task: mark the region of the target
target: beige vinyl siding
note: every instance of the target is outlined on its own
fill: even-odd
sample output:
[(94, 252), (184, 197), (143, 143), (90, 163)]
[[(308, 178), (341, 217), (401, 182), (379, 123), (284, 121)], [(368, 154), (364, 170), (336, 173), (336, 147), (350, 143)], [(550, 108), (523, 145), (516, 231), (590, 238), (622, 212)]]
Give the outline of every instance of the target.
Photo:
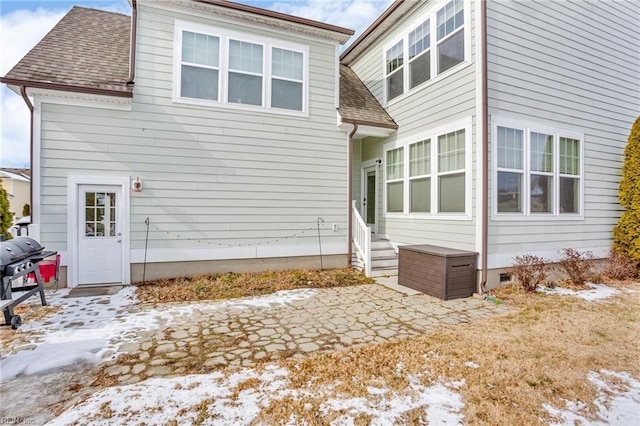
[[(174, 19), (204, 23), (212, 22), (201, 16), (184, 15), (141, 5), (139, 11), (137, 62), (132, 111), (123, 111), (52, 104), (42, 104), (42, 239), (51, 249), (66, 250), (67, 214), (67, 176), (74, 174), (130, 176), (134, 180), (139, 176), (143, 183), (142, 193), (131, 193), (131, 249), (144, 249), (145, 218), (150, 217), (149, 248), (215, 248), (229, 244), (317, 245), (316, 219), (321, 216), (326, 222), (322, 229), (323, 244), (343, 244), (347, 250), (347, 150), (345, 133), (337, 130), (335, 103), (335, 44), (262, 29), (254, 29), (227, 22), (215, 22), (222, 27), (309, 46), (309, 117), (178, 103), (172, 102)], [(331, 223), (338, 223), (338, 232), (331, 231)]]
[(620, 214), (617, 193), (623, 151), (632, 123), (640, 113), (640, 39), (637, 29), (640, 12), (640, 2), (512, 2), (490, 1), (488, 5), (488, 22), (489, 114), (520, 119), (554, 128), (584, 133), (584, 220), (572, 221), (546, 220), (507, 221), (491, 220), (489, 253), (521, 253), (535, 250), (553, 252), (565, 247), (583, 249), (607, 247), (611, 245), (612, 230)]
[[(465, 7), (470, 7), (468, 15), (471, 21), (464, 24), (469, 37), (465, 38), (465, 44), (470, 38), (471, 44), (465, 46), (469, 53), (469, 62), (459, 65), (419, 88), (414, 89), (389, 103), (386, 108), (399, 127), (396, 134), (386, 139), (368, 138), (363, 140), (361, 159), (364, 161), (375, 158), (384, 158), (383, 145), (392, 141), (410, 139), (415, 135), (468, 117), (472, 117), (472, 152), (468, 154), (472, 159), (472, 169), (466, 172), (472, 174), (472, 220), (446, 220), (440, 219), (388, 217), (385, 214), (384, 195), (385, 185), (384, 164), (381, 169), (378, 191), (379, 215), (379, 233), (388, 235), (393, 243), (406, 244), (430, 244), (475, 251), (475, 237), (476, 233), (475, 216), (476, 157), (475, 150), (475, 110), (476, 106), (475, 89), (475, 44), (474, 23), (475, 3), (465, 3)], [(446, 3), (429, 1), (422, 4), (383, 38), (377, 41), (373, 46), (350, 65), (379, 101), (383, 102), (384, 79), (383, 56), (385, 47), (421, 23), (415, 16), (430, 8), (437, 3), (438, 7)], [(436, 44), (432, 37), (432, 50)]]

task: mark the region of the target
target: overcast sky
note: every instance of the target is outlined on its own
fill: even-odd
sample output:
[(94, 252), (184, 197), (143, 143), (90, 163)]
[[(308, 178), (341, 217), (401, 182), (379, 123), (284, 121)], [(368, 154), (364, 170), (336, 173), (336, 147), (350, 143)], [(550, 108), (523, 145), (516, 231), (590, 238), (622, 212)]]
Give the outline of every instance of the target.
[[(3, 76), (75, 5), (131, 14), (128, 0), (82, 0), (68, 1), (46, 0), (33, 1), (27, 0), (0, 0), (0, 69), (0, 75)], [(391, 0), (234, 0), (240, 3), (247, 4), (333, 24), (355, 30), (356, 34), (349, 40), (352, 41), (394, 1)], [(2, 85), (0, 92), (0, 167), (29, 167), (29, 116), (28, 109), (22, 98)]]

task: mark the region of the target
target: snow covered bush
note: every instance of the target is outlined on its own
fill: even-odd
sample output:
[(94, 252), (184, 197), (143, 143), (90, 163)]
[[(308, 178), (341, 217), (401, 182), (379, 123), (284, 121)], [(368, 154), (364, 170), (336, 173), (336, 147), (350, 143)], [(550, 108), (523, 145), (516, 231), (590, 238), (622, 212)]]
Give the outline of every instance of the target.
[(514, 280), (518, 284), (527, 292), (534, 292), (537, 286), (538, 285), (545, 281), (547, 273), (549, 269), (549, 261), (543, 258), (530, 254), (526, 254), (521, 256), (515, 256), (513, 259), (513, 265), (511, 268), (511, 275)]

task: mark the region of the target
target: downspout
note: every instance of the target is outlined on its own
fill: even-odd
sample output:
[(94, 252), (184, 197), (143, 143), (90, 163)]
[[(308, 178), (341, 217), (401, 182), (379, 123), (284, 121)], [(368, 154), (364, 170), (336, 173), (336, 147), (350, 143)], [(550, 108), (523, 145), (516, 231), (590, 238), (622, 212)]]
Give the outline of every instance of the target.
[(132, 14), (131, 21), (130, 44), (130, 56), (129, 73), (128, 78), (126, 84), (130, 85), (134, 84), (135, 74), (136, 47), (137, 40), (137, 0), (132, 0)]
[(481, 293), (485, 293), (488, 276), (488, 226), (489, 176), (488, 170), (489, 154), (489, 147), (488, 138), (489, 134), (488, 127), (488, 77), (487, 72), (488, 68), (487, 59), (487, 1), (481, 1), (481, 28), (482, 74), (481, 79), (482, 89), (482, 125), (483, 130), (482, 150), (483, 154), (482, 171), (483, 176), (482, 187), (482, 199), (486, 201), (483, 203), (482, 220), (482, 243), (481, 266), (482, 270), (481, 275)]
[(352, 123), (354, 127), (348, 136), (348, 218), (347, 222), (348, 236), (348, 267), (351, 268), (352, 266), (352, 233), (353, 229), (352, 218), (353, 213), (352, 208), (352, 192), (353, 194), (352, 185), (352, 172), (353, 152), (352, 143), (353, 137), (356, 133), (358, 129), (358, 124)]
[(30, 153), (30, 180), (31, 178), (30, 187), (30, 196), (29, 200), (30, 214), (33, 219), (33, 213), (34, 206), (33, 199), (33, 190), (34, 184), (33, 180), (34, 176), (33, 170), (34, 148), (33, 144), (34, 112), (34, 106), (29, 99), (26, 92), (26, 86), (22, 85), (20, 88), (20, 92), (24, 101), (29, 109), (30, 113), (30, 129), (29, 133), (30, 137), (29, 139)]

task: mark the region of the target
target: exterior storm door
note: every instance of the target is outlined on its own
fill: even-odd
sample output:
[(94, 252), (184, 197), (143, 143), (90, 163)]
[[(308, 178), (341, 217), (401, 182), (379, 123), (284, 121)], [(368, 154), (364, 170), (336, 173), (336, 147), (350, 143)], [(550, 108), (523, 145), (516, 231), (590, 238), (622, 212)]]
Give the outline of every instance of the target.
[(123, 283), (123, 257), (122, 230), (123, 202), (122, 187), (115, 185), (78, 185), (78, 204), (78, 265), (78, 285)]
[(372, 231), (376, 234), (377, 230), (376, 226), (377, 224), (377, 166), (363, 168), (363, 186), (362, 190), (363, 198), (362, 202), (363, 210), (362, 215), (367, 225), (371, 227)]

